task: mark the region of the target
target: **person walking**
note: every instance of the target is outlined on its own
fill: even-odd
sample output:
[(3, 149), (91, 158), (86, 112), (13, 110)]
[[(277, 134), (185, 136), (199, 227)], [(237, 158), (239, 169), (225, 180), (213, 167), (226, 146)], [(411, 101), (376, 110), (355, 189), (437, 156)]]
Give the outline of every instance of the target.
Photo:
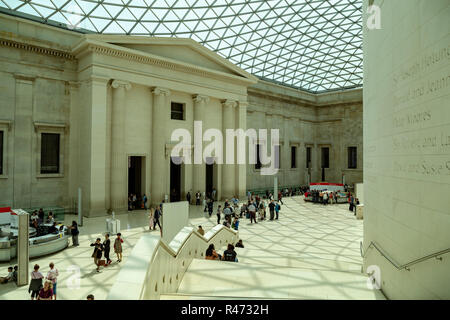
[(29, 288), (28, 292), (30, 293), (31, 291), (31, 300), (38, 299), (39, 293), (40, 291), (43, 287), (43, 280), (44, 276), (42, 274), (39, 270), (40, 266), (36, 263), (34, 266), (34, 271), (31, 272), (31, 279)]
[(99, 261), (101, 258), (102, 257), (103, 245), (100, 238), (97, 238), (95, 243), (91, 243), (90, 246), (93, 247), (94, 247), (94, 251), (91, 257), (94, 259), (94, 263), (96, 266), (96, 271), (99, 272), (100, 272), (100, 265)]
[(106, 233), (105, 235), (105, 239), (103, 243), (104, 256), (106, 261), (105, 267), (106, 267), (112, 263), (111, 259), (110, 258), (110, 241), (109, 237), (110, 237), (109, 233)]
[(162, 215), (161, 207), (159, 207), (155, 210), (154, 217), (154, 230), (156, 229), (156, 225), (158, 225), (160, 229), (161, 234), (162, 236), (162, 228), (159, 220)]
[(208, 212), (210, 218), (211, 217), (213, 210), (214, 203), (212, 199), (209, 199), (207, 204), (208, 208)]
[(122, 246), (123, 240), (121, 237), (121, 233), (117, 233), (117, 236), (114, 243), (114, 250), (116, 254), (118, 259), (117, 262), (121, 262), (122, 260)]
[(72, 242), (73, 246), (79, 246), (78, 237), (79, 234), (78, 225), (76, 221), (72, 221), (72, 225), (67, 227), (71, 230)]
[(155, 223), (154, 225), (155, 219), (155, 211), (153, 207), (151, 209), (150, 207), (149, 220), (149, 230), (151, 231), (155, 229)]
[(55, 301), (57, 292), (56, 287), (57, 289), (57, 278), (59, 275), (58, 269), (56, 268), (55, 267), (53, 262), (52, 261), (49, 265), (50, 269), (47, 275), (46, 279), (51, 281), (52, 285), (52, 294), (54, 298)]

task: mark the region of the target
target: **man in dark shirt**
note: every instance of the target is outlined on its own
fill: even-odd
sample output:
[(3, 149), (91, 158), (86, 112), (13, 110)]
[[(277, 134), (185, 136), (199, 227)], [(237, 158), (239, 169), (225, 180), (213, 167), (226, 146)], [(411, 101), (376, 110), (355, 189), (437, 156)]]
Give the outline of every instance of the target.
[(234, 250), (234, 246), (232, 244), (228, 244), (227, 248), (228, 249), (224, 251), (223, 258), (222, 258), (224, 261), (237, 262), (237, 257), (236, 259), (237, 254)]
[(270, 215), (270, 220), (273, 220), (274, 219), (274, 215), (275, 205), (273, 201), (274, 200), (272, 200), (269, 205)]
[(112, 262), (109, 256), (110, 252), (110, 242), (109, 235), (107, 232), (105, 235), (105, 239), (103, 243), (104, 256), (106, 260), (106, 264), (105, 267), (109, 265)]

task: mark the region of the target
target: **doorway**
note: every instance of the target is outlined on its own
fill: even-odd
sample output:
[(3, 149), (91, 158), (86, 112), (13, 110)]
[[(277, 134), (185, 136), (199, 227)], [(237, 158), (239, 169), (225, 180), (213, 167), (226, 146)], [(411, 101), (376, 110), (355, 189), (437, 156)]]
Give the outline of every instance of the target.
[(213, 188), (214, 188), (214, 164), (208, 164), (207, 162), (206, 167), (206, 180), (205, 187), (206, 195), (211, 196)]
[(180, 159), (172, 157), (171, 156), (170, 167), (170, 202), (174, 202), (181, 201), (181, 185), (182, 169), (181, 171), (182, 165)]
[(142, 199), (143, 191), (143, 184), (144, 180), (143, 176), (144, 172), (144, 161), (145, 157), (139, 156), (128, 156), (128, 194), (135, 194), (137, 199), (136, 204), (136, 208), (140, 208)]

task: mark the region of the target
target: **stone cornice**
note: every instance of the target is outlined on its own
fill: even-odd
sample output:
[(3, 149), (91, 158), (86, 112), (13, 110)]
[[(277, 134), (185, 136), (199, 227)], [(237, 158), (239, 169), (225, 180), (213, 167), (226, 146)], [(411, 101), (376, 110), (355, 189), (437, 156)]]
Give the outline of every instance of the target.
[(44, 55), (52, 56), (69, 60), (74, 60), (75, 56), (68, 52), (63, 51), (39, 46), (11, 40), (10, 39), (0, 38), (0, 46), (14, 48), (31, 52)]

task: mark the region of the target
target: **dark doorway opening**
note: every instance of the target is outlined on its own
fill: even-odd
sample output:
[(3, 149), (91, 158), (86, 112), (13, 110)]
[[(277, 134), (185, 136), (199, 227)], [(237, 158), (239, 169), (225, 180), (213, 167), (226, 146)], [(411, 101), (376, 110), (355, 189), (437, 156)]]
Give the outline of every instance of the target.
[(214, 164), (206, 164), (206, 182), (205, 186), (206, 190), (206, 194), (210, 196), (212, 195), (212, 191), (214, 186), (213, 181), (214, 183)]
[(130, 156), (128, 159), (128, 194), (135, 194), (137, 199), (136, 204), (136, 208), (140, 208), (142, 199), (142, 187), (143, 161), (143, 157), (139, 156)]
[(175, 164), (173, 158), (171, 162), (170, 160), (170, 202), (176, 202), (181, 200), (181, 164), (182, 163), (178, 164), (179, 163), (178, 159), (175, 159)]

